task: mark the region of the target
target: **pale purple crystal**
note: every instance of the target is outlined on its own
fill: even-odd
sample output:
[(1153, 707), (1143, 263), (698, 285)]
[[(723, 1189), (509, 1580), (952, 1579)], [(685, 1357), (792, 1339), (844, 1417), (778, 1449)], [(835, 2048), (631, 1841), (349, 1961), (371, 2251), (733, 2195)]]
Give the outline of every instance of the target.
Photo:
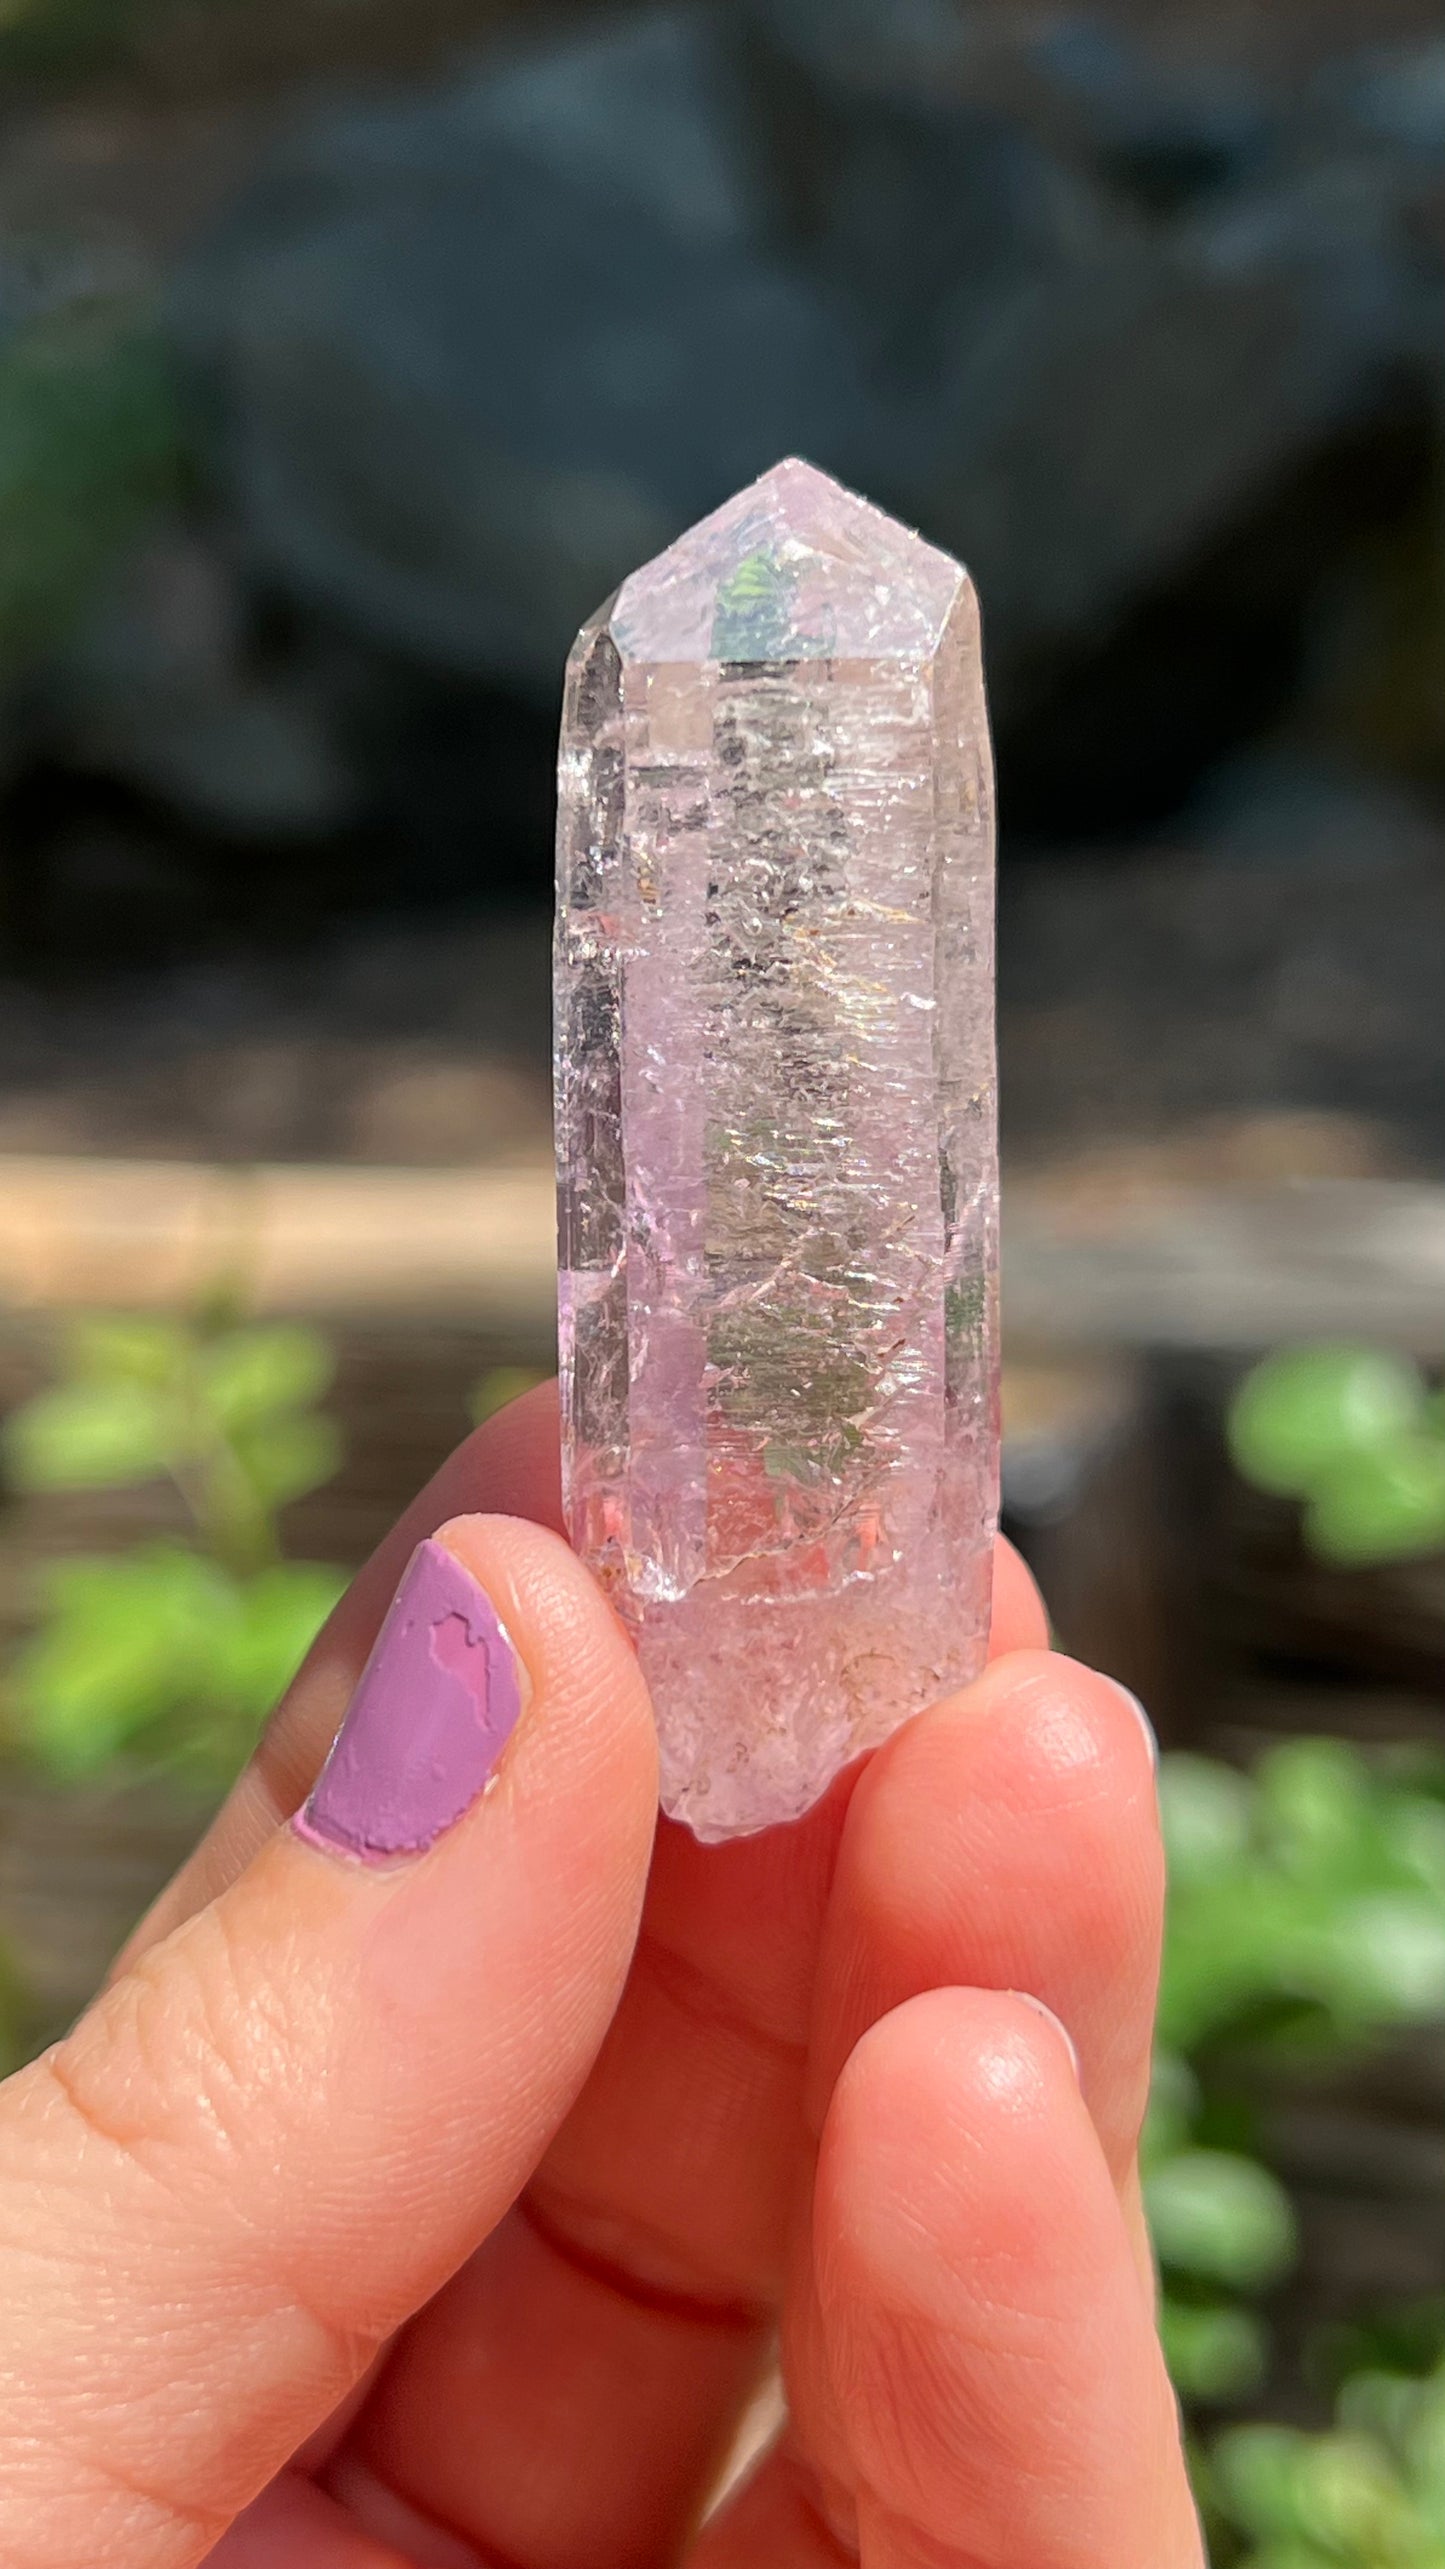
[(710, 1839), (799, 1816), (852, 1758), (978, 1669), (986, 1652), (997, 1471), (997, 1174), (995, 1129), (992, 786), (975, 593), (958, 564), (814, 469), (784, 462), (630, 578), (582, 632), (569, 663), (562, 747), (556, 990), (564, 1475), (569, 1528), (634, 1632), (657, 1712), (665, 1808)]

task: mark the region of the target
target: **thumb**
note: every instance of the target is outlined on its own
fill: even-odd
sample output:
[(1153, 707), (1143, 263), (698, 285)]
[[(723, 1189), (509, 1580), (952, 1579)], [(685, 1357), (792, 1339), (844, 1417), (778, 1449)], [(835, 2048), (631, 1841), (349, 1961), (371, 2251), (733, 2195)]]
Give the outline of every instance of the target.
[(322, 1778), (299, 1821), (278, 1830), (230, 1889), (138, 1960), (63, 2043), (0, 2090), (0, 2227), (8, 2276), (0, 2322), (0, 2559), (46, 2569), (99, 2560), (114, 2569), (177, 2569), (202, 2559), (230, 2521), (361, 2378), (378, 2346), (469, 2256), (519, 2192), (586, 2075), (616, 2003), (635, 1936), (655, 1813), (655, 1753), (646, 1696), (629, 1646), (594, 1585), (557, 1537), (510, 1518), (459, 1519), (414, 1556)]

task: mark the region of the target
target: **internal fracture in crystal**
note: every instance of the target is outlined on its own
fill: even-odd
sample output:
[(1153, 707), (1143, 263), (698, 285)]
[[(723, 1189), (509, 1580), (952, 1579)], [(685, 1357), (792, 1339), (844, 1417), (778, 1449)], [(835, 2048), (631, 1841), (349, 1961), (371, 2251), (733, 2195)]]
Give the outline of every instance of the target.
[(714, 1839), (800, 1816), (846, 1764), (921, 1707), (974, 1675), (986, 1654), (997, 1473), (997, 1225), (993, 933), (993, 795), (975, 593), (959, 565), (815, 469), (784, 462), (631, 577), (582, 632), (569, 663), (561, 761), (556, 999), (564, 1477), (569, 1529), (633, 1630), (657, 1712), (665, 1809)]

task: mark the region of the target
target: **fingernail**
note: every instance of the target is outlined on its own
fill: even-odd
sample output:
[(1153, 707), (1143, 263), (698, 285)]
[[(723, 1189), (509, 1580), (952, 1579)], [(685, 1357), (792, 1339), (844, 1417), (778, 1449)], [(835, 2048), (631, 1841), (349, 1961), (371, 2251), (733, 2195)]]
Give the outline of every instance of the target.
[(311, 1798), (293, 1823), (299, 1835), (317, 1846), (373, 1861), (422, 1853), (459, 1820), (486, 1787), (523, 1710), (522, 1675), (513, 1647), (485, 1592), (443, 1544), (427, 1540), (412, 1557)]
[(1117, 1691), (1130, 1708), (1139, 1724), (1148, 1748), (1152, 1765), (1157, 1774), (1160, 1760), (1159, 1742), (1152, 1723), (1140, 1699), (1119, 1681), (1111, 1680)]
[(1064, 2022), (1043, 2002), (1028, 1992), (1014, 1991), (1011, 1995), (1042, 2018), (1052, 2027), (1067, 2051), (1076, 2080), (1081, 2080), (1081, 2064), (1077, 2047)]

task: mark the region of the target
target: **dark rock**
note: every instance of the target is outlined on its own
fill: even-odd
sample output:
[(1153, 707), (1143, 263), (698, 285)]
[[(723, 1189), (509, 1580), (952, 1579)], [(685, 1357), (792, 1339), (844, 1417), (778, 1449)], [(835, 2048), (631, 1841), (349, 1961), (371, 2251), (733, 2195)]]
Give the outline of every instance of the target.
[(574, 627), (631, 565), (784, 451), (804, 451), (963, 553), (980, 579), (1005, 753), (1006, 809), (1044, 831), (1139, 826), (1178, 804), (1209, 760), (1280, 718), (1319, 586), (1426, 469), (1445, 291), (1409, 239), (1393, 161), (1340, 144), (1249, 86), (1183, 78), (1079, 18), (1037, 33), (1006, 10), (929, 0), (740, 0), (737, 7), (659, 9), (401, 104), (334, 113), (296, 135), (186, 280), (184, 320), (213, 387), (227, 474), (252, 571), (293, 601), (458, 687), (502, 686), (549, 705)]
[(1328, 67), (1318, 78), (1314, 95), (1327, 114), (1337, 115), (1344, 129), (1368, 144), (1392, 155), (1403, 154), (1427, 167), (1445, 165), (1445, 39), (1437, 38), (1421, 44), (1373, 48)]
[(1420, 799), (1392, 781), (1334, 759), (1284, 745), (1244, 755), (1219, 767), (1183, 819), (1182, 843), (1198, 845), (1212, 863), (1294, 871), (1314, 879), (1327, 872), (1363, 879), (1374, 873), (1438, 872), (1442, 851), (1441, 821)]
[(246, 629), (246, 601), (218, 549), (179, 529), (159, 535), (128, 560), (49, 671), (39, 693), (39, 729), (53, 756), (91, 775), (115, 779), (168, 806), (200, 828), (243, 841), (304, 841), (333, 835), (356, 816), (358, 780), (344, 759), (333, 709), (297, 668), (271, 679), (255, 666)]
[(815, 87), (845, 91), (855, 108), (888, 100), (919, 117), (982, 110), (1029, 134), (1052, 155), (1084, 163), (1152, 212), (1167, 212), (1242, 174), (1266, 151), (1279, 119), (1276, 104), (1242, 69), (1168, 70), (1114, 26), (1088, 14), (1036, 16), (986, 4), (959, 7), (946, 0), (914, 0), (905, 8), (880, 11), (857, 0), (744, 0), (744, 12), (763, 48), (803, 69)]
[(301, 145), (237, 222), (216, 271), (192, 295), (198, 341), (211, 347), (228, 416), (231, 466), (255, 557), (281, 580), (395, 647), (443, 667), (552, 691), (578, 621), (636, 561), (791, 445), (868, 480), (882, 450), (875, 403), (846, 314), (768, 250), (750, 197), (718, 34), (707, 20), (667, 12), (502, 76), (487, 75), (411, 108), (333, 120)]

